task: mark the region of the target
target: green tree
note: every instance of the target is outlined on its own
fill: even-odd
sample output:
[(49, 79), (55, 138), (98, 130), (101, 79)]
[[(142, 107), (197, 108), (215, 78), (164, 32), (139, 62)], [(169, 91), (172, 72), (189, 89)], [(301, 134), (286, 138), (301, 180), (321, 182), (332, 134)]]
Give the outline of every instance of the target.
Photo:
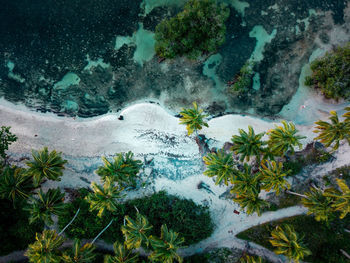
[(0, 135), (0, 156), (3, 160), (2, 161), (6, 162), (7, 155), (6, 155), (5, 151), (8, 150), (9, 145), (10, 145), (18, 139), (16, 135), (15, 135), (10, 132), (11, 127), (3, 126), (1, 126)]
[(336, 181), (340, 191), (339, 191), (335, 189), (327, 189), (324, 194), (329, 197), (335, 198), (335, 200), (332, 206), (335, 210), (340, 212), (341, 213), (340, 218), (343, 219), (349, 212), (350, 214), (350, 190), (345, 181), (345, 180), (336, 178)]
[(270, 191), (272, 188), (276, 193), (276, 195), (279, 195), (282, 189), (283, 190), (290, 189), (290, 185), (286, 179), (285, 177), (289, 175), (291, 171), (284, 171), (283, 167), (283, 163), (279, 162), (278, 164), (274, 161), (266, 161), (261, 163), (260, 174), (261, 172), (262, 182), (262, 188), (267, 191)]
[(126, 187), (129, 186), (136, 186), (136, 181), (135, 179), (140, 170), (142, 166), (142, 161), (133, 159), (133, 153), (130, 151), (124, 154), (122, 153), (115, 154), (117, 155), (113, 158), (114, 162), (108, 161), (107, 158), (103, 157), (102, 158), (104, 165), (97, 168), (97, 173), (102, 179), (104, 181), (106, 177), (109, 177), (119, 184)]
[(28, 172), (33, 178), (34, 186), (38, 186), (42, 181), (44, 177), (50, 180), (60, 181), (60, 178), (63, 174), (64, 164), (66, 164), (68, 160), (62, 160), (61, 153), (57, 153), (54, 149), (50, 154), (47, 147), (42, 148), (44, 149), (38, 151), (32, 150), (33, 161), (27, 162), (27, 164), (29, 167)]
[(224, 23), (229, 16), (229, 9), (224, 5), (217, 5), (214, 0), (189, 0), (184, 7), (183, 11), (179, 13), (174, 17), (169, 19), (165, 19), (157, 25), (155, 33), (155, 50), (158, 56), (171, 59), (175, 57), (184, 55), (191, 59), (195, 59), (204, 53), (209, 53), (216, 52), (217, 48), (225, 42), (226, 27)]
[(184, 238), (180, 238), (178, 233), (168, 229), (166, 225), (161, 225), (161, 237), (159, 238), (151, 236), (150, 238), (150, 242), (152, 246), (154, 251), (149, 255), (149, 259), (152, 261), (166, 263), (173, 263), (175, 259), (180, 263), (184, 260), (177, 254), (177, 250), (183, 247), (182, 245), (184, 242)]
[(62, 257), (62, 261), (66, 263), (86, 263), (93, 262), (96, 256), (94, 252), (95, 248), (95, 246), (90, 243), (87, 243), (82, 246), (81, 247), (81, 242), (79, 239), (75, 239), (73, 245), (72, 249), (69, 251), (65, 251)]
[(262, 137), (263, 137), (265, 133), (263, 133), (255, 134), (254, 130), (252, 126), (248, 126), (248, 134), (245, 130), (239, 129), (240, 136), (236, 135), (232, 136), (231, 140), (233, 144), (231, 150), (235, 152), (235, 154), (241, 154), (240, 161), (243, 161), (245, 158), (248, 162), (251, 156), (256, 156), (259, 163), (260, 161), (260, 155), (265, 152), (263, 146), (267, 143), (262, 141)]
[(106, 209), (107, 210), (112, 212), (117, 210), (118, 200), (123, 197), (122, 191), (124, 190), (119, 185), (115, 185), (111, 179), (107, 178), (102, 186), (98, 186), (95, 182), (92, 182), (91, 187), (94, 193), (89, 193), (85, 198), (90, 205), (90, 210), (92, 211), (97, 210), (98, 212), (97, 216), (102, 217)]
[(277, 248), (273, 251), (277, 254), (281, 254), (284, 255), (291, 260), (295, 262), (300, 262), (298, 261), (306, 256), (311, 255), (311, 251), (303, 244), (302, 238), (299, 237), (292, 226), (287, 224), (282, 226), (277, 226), (271, 233), (271, 240), (269, 240), (272, 245)]
[(148, 238), (150, 231), (152, 228), (147, 219), (147, 218), (139, 213), (137, 213), (137, 215), (136, 220), (131, 219), (129, 216), (125, 216), (125, 220), (127, 223), (126, 225), (121, 227), (121, 230), (125, 237), (125, 243), (128, 249), (136, 248), (134, 249), (136, 249), (144, 245), (147, 247), (149, 246), (149, 240)]
[(243, 255), (245, 256), (241, 257), (239, 263), (262, 263), (264, 262), (262, 258), (257, 256), (257, 257), (252, 256), (248, 255)]
[(44, 230), (42, 234), (36, 234), (36, 241), (32, 244), (29, 245), (27, 250), (24, 255), (27, 256), (30, 262), (35, 263), (57, 263), (61, 262), (61, 257), (59, 249), (64, 242), (64, 238), (59, 236), (54, 230)]
[(251, 170), (251, 166), (245, 163), (244, 166), (244, 170), (243, 172), (239, 171), (237, 171), (236, 175), (233, 180), (232, 183), (233, 183), (233, 187), (230, 192), (239, 195), (259, 194), (260, 190), (260, 178), (259, 174), (253, 174)]
[(334, 111), (330, 111), (331, 117), (329, 117), (330, 122), (331, 123), (320, 120), (314, 123), (318, 125), (316, 126), (314, 132), (319, 134), (315, 139), (325, 144), (326, 147), (333, 145), (332, 147), (334, 151), (338, 149), (340, 141), (344, 139), (346, 139), (350, 145), (350, 122), (346, 121), (340, 122), (337, 113)]
[(260, 198), (258, 194), (245, 194), (235, 197), (233, 200), (238, 203), (241, 207), (241, 208), (246, 209), (247, 214), (249, 215), (255, 213), (257, 213), (259, 217), (260, 216), (262, 212), (263, 208), (269, 205), (266, 201)]
[(139, 262), (138, 258), (138, 254), (133, 254), (131, 249), (130, 251), (125, 244), (120, 244), (117, 242), (116, 241), (113, 245), (115, 256), (107, 255), (105, 257), (104, 263), (135, 263)]
[(305, 138), (307, 137), (303, 136), (297, 135), (298, 131), (295, 126), (292, 122), (288, 123), (286, 121), (282, 121), (282, 126), (277, 126), (276, 125), (274, 129), (268, 131), (267, 133), (269, 136), (268, 145), (271, 149), (271, 152), (277, 155), (281, 156), (285, 154), (289, 151), (293, 154), (294, 152), (294, 146), (298, 146), (300, 150), (302, 147), (302, 143), (301, 145), (300, 140)]
[(224, 181), (225, 184), (228, 185), (228, 181), (233, 181), (234, 177), (237, 173), (237, 169), (235, 167), (235, 162), (233, 158), (232, 154), (226, 154), (223, 149), (217, 151), (217, 153), (210, 153), (206, 156), (202, 158), (207, 166), (207, 168), (205, 172), (204, 170), (204, 175), (211, 177), (217, 176), (215, 184), (217, 185)]
[(345, 122), (350, 122), (350, 107), (347, 107), (343, 110), (347, 111), (343, 114), (344, 119), (345, 117)]
[(64, 198), (64, 194), (58, 189), (50, 189), (45, 193), (40, 189), (38, 193), (38, 198), (32, 197), (29, 198), (30, 203), (26, 209), (30, 213), (29, 222), (31, 224), (36, 221), (39, 220), (43, 221), (47, 226), (53, 224), (52, 214), (59, 215), (63, 213), (65, 208), (65, 204), (63, 202)]
[(203, 120), (208, 116), (204, 114), (203, 113), (203, 109), (198, 110), (198, 106), (196, 102), (193, 102), (194, 109), (182, 109), (181, 113), (179, 114), (183, 116), (180, 119), (180, 124), (182, 124), (186, 125), (186, 128), (188, 132), (188, 135), (191, 135), (194, 131), (197, 135), (198, 130), (202, 129), (202, 126), (209, 127), (207, 123)]

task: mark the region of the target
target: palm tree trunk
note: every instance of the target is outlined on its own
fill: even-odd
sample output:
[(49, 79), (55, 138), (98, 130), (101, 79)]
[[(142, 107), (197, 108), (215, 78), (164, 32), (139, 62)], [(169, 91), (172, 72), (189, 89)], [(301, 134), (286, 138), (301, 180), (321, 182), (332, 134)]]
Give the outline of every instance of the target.
[(105, 230), (107, 230), (107, 228), (111, 225), (114, 220), (113, 218), (108, 225), (95, 237), (91, 243), (92, 244), (96, 241)]
[(289, 194), (291, 194), (304, 198), (308, 199), (306, 198), (309, 198), (305, 195), (290, 191), (291, 190), (286, 190), (285, 192)]
[(342, 249), (340, 249), (340, 252), (348, 259), (350, 259), (350, 255)]
[(79, 213), (80, 211), (80, 206), (73, 218), (62, 230), (58, 235), (61, 235), (73, 222)]

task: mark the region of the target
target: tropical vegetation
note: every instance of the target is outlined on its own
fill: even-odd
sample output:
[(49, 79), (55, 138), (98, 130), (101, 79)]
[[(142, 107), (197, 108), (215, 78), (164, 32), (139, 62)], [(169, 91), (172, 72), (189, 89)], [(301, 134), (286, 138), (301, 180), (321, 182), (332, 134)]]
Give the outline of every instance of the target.
[[(10, 132), (11, 127), (5, 126), (1, 126), (0, 135), (0, 155), (1, 159), (0, 160), (0, 164), (4, 162), (6, 162), (6, 158), (7, 156), (5, 152), (6, 151), (8, 150), (9, 145), (10, 145), (18, 139), (18, 137)], [(1, 164), (0, 166), (1, 168)]]
[(71, 249), (64, 252), (62, 256), (62, 261), (65, 263), (88, 263), (93, 261), (96, 257), (95, 251), (95, 247), (94, 245), (90, 243), (86, 243), (83, 245), (81, 244), (81, 240), (77, 239), (74, 239), (74, 241), (73, 245)]
[(248, 61), (242, 67), (237, 75), (236, 75), (232, 85), (230, 85), (229, 91), (238, 94), (243, 94), (248, 92), (252, 85), (252, 81), (254, 73), (253, 68), (253, 64)]
[(193, 108), (191, 109), (183, 109), (180, 113), (181, 117), (180, 120), (180, 124), (182, 124), (186, 125), (186, 128), (188, 132), (188, 135), (191, 135), (194, 131), (197, 135), (197, 131), (202, 129), (203, 126), (208, 127), (209, 127), (207, 123), (203, 120), (208, 116), (204, 114), (203, 113), (203, 109), (198, 110), (198, 106), (196, 102), (193, 102)]
[(286, 181), (286, 177), (290, 174), (290, 171), (286, 171), (283, 167), (283, 163), (281, 162), (276, 163), (275, 161), (266, 161), (261, 163), (260, 173), (261, 175), (262, 189), (269, 191), (272, 189), (275, 191), (276, 195), (280, 194), (281, 190), (285, 190), (290, 188), (291, 186), (287, 180)]

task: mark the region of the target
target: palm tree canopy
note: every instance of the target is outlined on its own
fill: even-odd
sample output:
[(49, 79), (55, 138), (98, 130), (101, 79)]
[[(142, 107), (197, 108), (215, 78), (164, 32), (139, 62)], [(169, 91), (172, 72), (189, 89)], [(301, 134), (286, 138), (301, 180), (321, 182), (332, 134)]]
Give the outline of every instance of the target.
[(246, 256), (241, 257), (239, 263), (262, 263), (264, 262), (262, 258), (257, 256), (257, 257), (252, 256), (248, 255), (244, 255)]
[(0, 197), (2, 198), (11, 200), (14, 205), (16, 201), (26, 199), (28, 198), (33, 188), (31, 177), (27, 174), (25, 169), (17, 167), (12, 167), (6, 166), (0, 178)]
[[(338, 149), (340, 141), (344, 139), (346, 139), (350, 145), (350, 122), (348, 121), (342, 121), (344, 122), (339, 121), (338, 114), (334, 111), (330, 111), (331, 117), (329, 117), (330, 122), (327, 122), (320, 120), (314, 123), (318, 125), (316, 126), (314, 132), (320, 134), (314, 140), (318, 140), (322, 143), (327, 147), (331, 146), (333, 144), (332, 148), (334, 150)], [(346, 112), (345, 117), (347, 117)], [(350, 116), (350, 112), (348, 115)]]
[(324, 194), (326, 196), (335, 198), (334, 204), (332, 206), (336, 211), (340, 211), (341, 213), (340, 218), (343, 219), (349, 212), (350, 214), (350, 190), (345, 181), (345, 180), (336, 178), (336, 180), (341, 192), (335, 189), (327, 189)]
[(205, 172), (204, 170), (204, 175), (211, 177), (217, 176), (215, 185), (216, 184), (220, 184), (223, 180), (226, 185), (228, 185), (228, 181), (233, 181), (233, 179), (237, 172), (237, 170), (235, 167), (235, 162), (233, 158), (232, 154), (226, 154), (223, 149), (222, 149), (215, 153), (210, 153), (206, 156), (202, 158), (207, 166), (207, 168)]
[(274, 129), (268, 131), (267, 134), (269, 135), (269, 139), (268, 144), (271, 149), (271, 152), (281, 156), (290, 151), (294, 154), (294, 146), (298, 146), (300, 150), (302, 147), (302, 143), (301, 145), (300, 140), (305, 138), (307, 137), (303, 136), (297, 135), (298, 131), (295, 126), (292, 122), (288, 123), (287, 122), (283, 120), (282, 123), (283, 126), (276, 126), (276, 124)]
[(243, 194), (245, 195), (240, 195), (233, 199), (236, 202), (242, 207), (240, 208), (246, 209), (247, 214), (249, 215), (255, 213), (257, 213), (259, 217), (260, 216), (264, 207), (268, 206), (269, 204), (268, 202), (260, 198), (259, 198), (258, 194)]
[(117, 210), (118, 200), (124, 196), (121, 192), (124, 190), (118, 185), (114, 185), (113, 181), (107, 177), (103, 185), (103, 186), (98, 185), (93, 181), (91, 185), (93, 192), (94, 193), (90, 193), (84, 198), (89, 202), (91, 211), (97, 210), (98, 212), (97, 216), (102, 217), (106, 209), (107, 210), (112, 212)]
[(42, 220), (46, 225), (53, 225), (52, 214), (59, 215), (63, 213), (65, 209), (65, 205), (63, 202), (64, 198), (64, 194), (58, 189), (49, 189), (45, 194), (40, 188), (37, 198), (30, 197), (30, 203), (26, 210), (30, 212), (29, 222), (32, 223), (38, 220)]
[(104, 263), (135, 263), (139, 262), (138, 259), (138, 254), (133, 254), (131, 249), (130, 251), (125, 244), (120, 244), (117, 242), (116, 241), (113, 245), (115, 256), (107, 255), (105, 257)]
[(290, 189), (290, 186), (289, 182), (284, 178), (289, 175), (291, 171), (290, 170), (286, 172), (285, 172), (283, 168), (283, 165), (280, 161), (278, 164), (274, 161), (266, 161), (261, 163), (261, 167), (260, 169), (262, 180), (262, 188), (266, 190), (266, 191), (270, 191), (272, 188), (276, 193), (276, 195), (279, 195), (282, 189)]
[(161, 225), (161, 237), (159, 238), (151, 236), (150, 239), (151, 244), (154, 250), (149, 256), (149, 260), (153, 261), (165, 263), (173, 263), (175, 259), (180, 263), (184, 261), (177, 253), (178, 249), (183, 247), (184, 238), (180, 238), (178, 233), (168, 229), (166, 225)]
[(343, 110), (347, 111), (343, 114), (344, 119), (345, 117), (345, 122), (350, 122), (350, 107), (347, 107)]
[(32, 244), (29, 245), (27, 250), (24, 255), (29, 258), (29, 262), (36, 263), (57, 263), (61, 262), (61, 258), (59, 250), (58, 250), (64, 242), (64, 238), (60, 236), (53, 230), (44, 230), (42, 234), (36, 234), (36, 241)]
[(290, 259), (294, 260), (294, 262), (298, 262), (306, 256), (311, 255), (311, 251), (304, 245), (301, 237), (300, 239), (292, 226), (286, 224), (282, 226), (277, 226), (271, 233), (271, 240), (269, 240), (272, 245), (277, 248), (273, 251), (277, 254), (280, 254), (284, 255)]
[(120, 184), (124, 184), (129, 185), (129, 184), (134, 185), (136, 184), (135, 179), (136, 176), (139, 172), (142, 165), (142, 161), (133, 159), (133, 153), (130, 151), (124, 154), (122, 153), (115, 154), (117, 155), (113, 158), (115, 162), (110, 162), (106, 157), (102, 157), (104, 165), (97, 168), (97, 173), (102, 179), (104, 181), (106, 177), (111, 177), (112, 179)]
[(129, 216), (125, 216), (125, 219), (127, 223), (126, 225), (121, 227), (121, 230), (125, 237), (125, 243), (128, 249), (136, 248), (134, 249), (136, 249), (140, 247), (144, 244), (145, 244), (147, 248), (149, 244), (149, 240), (148, 238), (150, 230), (153, 228), (149, 223), (146, 217), (142, 215), (138, 212), (136, 220), (131, 219)]
[(81, 247), (81, 242), (79, 239), (75, 239), (71, 251), (67, 251), (63, 254), (62, 259), (63, 262), (68, 263), (87, 263), (91, 262), (95, 259), (96, 255), (94, 254), (95, 246), (89, 243), (87, 243), (82, 246)]
[(260, 191), (260, 175), (258, 174), (252, 174), (251, 170), (251, 166), (245, 163), (244, 166), (244, 172), (238, 171), (232, 182), (233, 184), (233, 188), (231, 189), (231, 193), (234, 193), (239, 195), (252, 194), (258, 194)]
[(324, 194), (320, 189), (312, 188), (310, 188), (310, 191), (305, 193), (306, 197), (308, 198), (303, 198), (302, 201), (303, 205), (308, 208), (308, 215), (313, 214), (315, 218), (316, 221), (325, 221), (327, 222), (333, 217), (334, 213), (334, 207), (333, 209), (332, 205), (334, 202), (334, 197), (326, 196)]
[(180, 124), (182, 124), (186, 125), (186, 128), (188, 132), (188, 135), (190, 135), (195, 131), (202, 129), (202, 126), (209, 127), (207, 123), (203, 120), (208, 116), (204, 114), (203, 113), (203, 109), (199, 110), (196, 102), (193, 102), (193, 109), (182, 109), (181, 113), (179, 114), (183, 116), (180, 119)]
[(248, 162), (250, 158), (250, 156), (255, 156), (259, 159), (260, 159), (260, 155), (264, 152), (264, 148), (262, 147), (267, 143), (262, 141), (262, 137), (263, 137), (265, 133), (263, 133), (255, 134), (254, 130), (252, 126), (248, 126), (248, 133), (240, 128), (239, 131), (240, 135), (234, 135), (231, 140), (233, 144), (232, 148), (230, 149), (236, 153), (234, 154), (239, 154), (241, 155), (240, 159), (242, 162), (245, 158)]
[(64, 164), (66, 164), (68, 160), (62, 160), (61, 153), (57, 153), (54, 149), (50, 154), (47, 147), (42, 148), (44, 149), (38, 151), (32, 150), (32, 155), (34, 160), (26, 163), (29, 166), (28, 173), (33, 176), (33, 181), (35, 186), (38, 186), (41, 182), (44, 177), (50, 180), (60, 181), (60, 177), (63, 175)]

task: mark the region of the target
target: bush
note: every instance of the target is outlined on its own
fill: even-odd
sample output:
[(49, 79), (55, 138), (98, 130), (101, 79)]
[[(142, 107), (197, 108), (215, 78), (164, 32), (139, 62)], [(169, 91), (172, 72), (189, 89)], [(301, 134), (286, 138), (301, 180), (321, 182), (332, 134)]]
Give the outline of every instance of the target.
[(223, 5), (218, 6), (214, 0), (189, 0), (186, 4), (183, 11), (172, 18), (163, 20), (156, 28), (155, 37), (156, 41), (155, 50), (158, 56), (171, 59), (177, 56), (185, 55), (191, 59), (195, 59), (203, 53), (208, 53), (215, 52), (219, 46), (225, 42), (226, 27), (224, 23), (229, 16), (229, 9)]
[(66, 231), (66, 235), (71, 238), (75, 237), (80, 238), (94, 238), (114, 217), (115, 221), (106, 232), (104, 232), (101, 238), (110, 243), (117, 241), (123, 241), (123, 237), (120, 228), (123, 223), (124, 214), (133, 217), (137, 216), (135, 206), (139, 210), (141, 214), (145, 215), (153, 226), (152, 235), (160, 235), (160, 229), (162, 224), (167, 224), (168, 228), (180, 233), (181, 236), (185, 238), (185, 245), (190, 245), (210, 236), (213, 231), (213, 224), (207, 207), (195, 204), (192, 200), (181, 199), (175, 196), (169, 195), (163, 191), (154, 194), (150, 196), (132, 200), (120, 205), (117, 211), (113, 213), (107, 212), (102, 218), (98, 218), (96, 212), (88, 212), (89, 205), (83, 198), (89, 192), (85, 189), (80, 189), (81, 196), (67, 206), (66, 213), (59, 217), (59, 227), (62, 229), (71, 219), (79, 207), (81, 208), (80, 213), (72, 224)]
[(234, 84), (231, 86), (230, 91), (235, 93), (239, 93), (240, 94), (248, 92), (252, 85), (252, 80), (254, 73), (253, 68), (252, 70), (253, 66), (251, 63), (248, 62), (244, 64), (244, 65), (240, 70), (240, 71), (235, 78)]
[(311, 69), (313, 72), (312, 76), (307, 77), (304, 84), (321, 90), (327, 98), (331, 98), (338, 99), (340, 98), (349, 99), (350, 97), (350, 44), (349, 42), (346, 46), (337, 48), (333, 51), (329, 53), (327, 52), (325, 56), (321, 58), (317, 59), (311, 63)]
[(5, 151), (8, 150), (8, 146), (17, 140), (17, 136), (11, 133), (10, 130), (11, 127), (1, 126), (0, 135), (0, 163), (1, 161), (1, 157), (4, 161), (6, 159), (6, 155)]

